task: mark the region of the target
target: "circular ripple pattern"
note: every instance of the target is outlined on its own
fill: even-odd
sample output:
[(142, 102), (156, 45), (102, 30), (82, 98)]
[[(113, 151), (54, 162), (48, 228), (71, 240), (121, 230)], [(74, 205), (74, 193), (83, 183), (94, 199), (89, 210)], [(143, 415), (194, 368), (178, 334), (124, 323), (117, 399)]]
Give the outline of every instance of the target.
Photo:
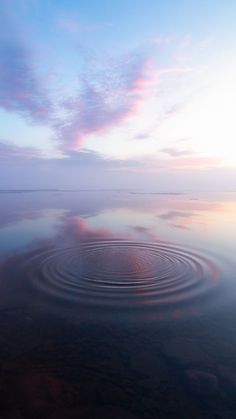
[(191, 300), (209, 292), (217, 284), (219, 275), (218, 270), (212, 262), (197, 252), (188, 250), (178, 246), (160, 242), (156, 243), (145, 243), (113, 240), (111, 241), (91, 242), (68, 248), (42, 250), (31, 255), (23, 265), (24, 272), (33, 287), (54, 298), (81, 303), (105, 306), (125, 306), (129, 307), (136, 306), (176, 304)]

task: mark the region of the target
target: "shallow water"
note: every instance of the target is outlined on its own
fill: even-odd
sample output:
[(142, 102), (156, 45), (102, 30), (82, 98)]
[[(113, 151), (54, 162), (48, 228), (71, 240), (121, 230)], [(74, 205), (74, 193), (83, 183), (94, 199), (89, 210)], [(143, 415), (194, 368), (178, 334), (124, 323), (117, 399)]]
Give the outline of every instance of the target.
[(145, 194), (134, 191), (29, 191), (0, 192), (0, 285), (1, 361), (0, 400), (1, 417), (24, 418), (174, 418), (234, 418), (236, 414), (236, 361), (235, 350), (236, 338), (234, 317), (236, 313), (235, 259), (236, 239), (236, 194), (171, 193)]

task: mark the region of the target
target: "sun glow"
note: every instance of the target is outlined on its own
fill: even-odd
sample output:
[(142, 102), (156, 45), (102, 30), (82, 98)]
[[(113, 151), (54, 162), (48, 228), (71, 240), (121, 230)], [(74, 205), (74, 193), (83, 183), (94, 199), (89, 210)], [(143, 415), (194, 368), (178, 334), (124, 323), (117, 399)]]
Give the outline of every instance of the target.
[(236, 86), (235, 77), (227, 77), (227, 75), (210, 88), (203, 92), (199, 97), (189, 108), (186, 115), (186, 122), (189, 127), (189, 131), (192, 131), (191, 137), (195, 148), (206, 155), (211, 157), (218, 158), (225, 165), (236, 165), (236, 132), (235, 115), (236, 93)]
[[(159, 130), (158, 137), (165, 141), (165, 147), (173, 146), (177, 147), (177, 151), (182, 149), (195, 153), (197, 158), (203, 156), (212, 160), (213, 164), (218, 161), (219, 164), (225, 166), (236, 166), (236, 129), (235, 118), (236, 88), (235, 73), (225, 71), (223, 75), (216, 77), (209, 87), (199, 90), (195, 97), (176, 112), (164, 122)], [(175, 143), (175, 139), (186, 139), (181, 143)]]

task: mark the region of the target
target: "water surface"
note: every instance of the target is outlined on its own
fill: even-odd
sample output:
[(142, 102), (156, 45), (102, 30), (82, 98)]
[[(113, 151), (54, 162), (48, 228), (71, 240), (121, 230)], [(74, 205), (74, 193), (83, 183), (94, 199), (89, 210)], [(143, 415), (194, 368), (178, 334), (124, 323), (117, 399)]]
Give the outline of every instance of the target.
[(146, 194), (135, 191), (6, 191), (1, 193), (0, 226), (0, 250), (1, 394), (1, 417), (52, 418), (74, 417), (83, 418), (109, 417), (120, 418), (234, 418), (236, 413), (236, 359), (234, 354), (236, 341), (234, 317), (236, 313), (235, 263), (236, 225), (236, 193), (158, 193)]

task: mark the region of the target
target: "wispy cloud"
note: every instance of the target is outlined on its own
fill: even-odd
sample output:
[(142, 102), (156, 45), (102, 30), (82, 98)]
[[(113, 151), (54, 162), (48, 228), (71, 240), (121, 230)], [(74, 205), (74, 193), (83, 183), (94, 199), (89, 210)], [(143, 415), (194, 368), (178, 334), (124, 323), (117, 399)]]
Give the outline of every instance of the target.
[(52, 104), (40, 78), (37, 74), (37, 72), (33, 63), (33, 59), (28, 49), (16, 39), (2, 36), (0, 31), (0, 107), (7, 111), (15, 112), (30, 120), (32, 122), (43, 124), (48, 124), (51, 117), (52, 109)]
[(68, 113), (68, 117), (63, 123), (59, 122), (56, 127), (60, 139), (64, 148), (75, 148), (81, 145), (87, 136), (103, 133), (137, 113), (140, 105), (141, 105), (149, 88), (154, 82), (154, 75), (150, 60), (139, 54), (133, 54), (111, 62), (95, 72), (88, 72), (80, 79), (80, 87), (77, 97), (64, 101), (64, 107)]
[[(100, 64), (97, 56), (93, 57), (86, 56), (85, 71), (78, 76), (77, 92), (71, 97), (57, 103), (56, 94), (51, 99), (43, 78), (39, 74), (35, 60), (29, 48), (20, 39), (17, 35), (17, 31), (5, 34), (5, 24), (0, 33), (0, 107), (7, 111), (17, 113), (31, 122), (46, 125), (52, 130), (55, 143), (65, 153), (72, 150), (80, 148), (88, 137), (101, 135), (125, 122), (137, 114), (144, 103), (155, 92), (155, 88), (165, 75), (184, 73), (191, 71), (189, 67), (174, 66), (166, 67), (154, 66), (150, 58), (150, 51), (144, 53), (140, 51), (135, 51), (117, 58), (100, 59)], [(76, 17), (64, 16), (59, 22), (62, 27), (74, 32), (86, 29), (82, 24), (82, 27)], [(136, 135), (136, 139), (144, 139), (143, 133)], [(54, 115), (57, 108), (57, 116)]]

